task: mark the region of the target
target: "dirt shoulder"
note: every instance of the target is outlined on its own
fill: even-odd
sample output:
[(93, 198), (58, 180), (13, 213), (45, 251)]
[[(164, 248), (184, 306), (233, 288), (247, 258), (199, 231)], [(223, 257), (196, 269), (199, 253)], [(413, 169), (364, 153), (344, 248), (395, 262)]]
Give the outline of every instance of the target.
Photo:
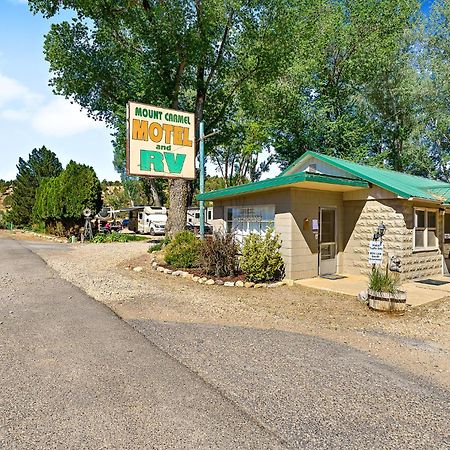
[[(81, 288), (94, 298), (106, 304), (126, 320), (151, 320), (186, 323), (200, 323), (282, 330), (317, 336), (351, 346), (450, 388), (450, 300), (446, 299), (410, 310), (404, 316), (398, 317), (373, 312), (353, 297), (323, 292), (298, 286), (269, 289), (250, 289), (200, 285), (188, 280), (152, 271), (147, 242), (130, 243), (73, 245), (68, 252), (55, 252), (38, 249), (39, 254), (63, 277)], [(138, 266), (144, 268), (140, 273), (131, 270)]]

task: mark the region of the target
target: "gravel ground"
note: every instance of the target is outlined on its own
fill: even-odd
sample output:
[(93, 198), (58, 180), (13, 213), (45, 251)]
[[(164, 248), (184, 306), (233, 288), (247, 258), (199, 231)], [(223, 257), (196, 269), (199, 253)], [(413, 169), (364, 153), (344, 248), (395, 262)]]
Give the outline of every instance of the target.
[[(250, 289), (202, 286), (187, 280), (176, 278), (153, 271), (150, 266), (149, 256), (146, 252), (149, 244), (145, 242), (133, 242), (125, 244), (98, 244), (63, 246), (64, 250), (55, 251), (44, 245), (35, 244), (37, 252), (62, 276), (84, 290), (91, 296), (112, 308), (117, 314), (127, 320), (154, 320), (184, 323), (200, 323), (283, 330), (316, 336), (353, 347), (450, 388), (450, 301), (447, 299), (410, 310), (403, 317), (395, 317), (371, 311), (352, 297), (338, 294), (326, 293), (297, 286), (272, 289)], [(137, 273), (131, 269), (137, 266), (143, 267), (143, 272)]]

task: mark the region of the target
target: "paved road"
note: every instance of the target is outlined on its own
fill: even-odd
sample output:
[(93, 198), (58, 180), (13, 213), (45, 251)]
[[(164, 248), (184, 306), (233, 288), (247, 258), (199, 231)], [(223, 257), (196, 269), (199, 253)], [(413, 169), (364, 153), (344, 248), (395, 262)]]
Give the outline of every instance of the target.
[[(0, 318), (4, 323), (0, 328), (0, 353), (8, 363), (0, 366), (0, 374), (4, 379), (0, 399), (0, 435), (0, 447), (38, 446), (105, 447), (240, 448), (369, 449), (449, 449), (449, 392), (351, 348), (317, 338), (274, 330), (260, 330), (208, 325), (168, 323), (149, 321), (131, 321), (134, 331), (101, 306), (58, 278), (32, 253), (18, 243), (0, 240)], [(43, 245), (56, 251), (61, 247), (33, 243), (25, 246), (38, 251)], [(13, 269), (7, 259), (14, 254), (16, 261)]]
[(110, 310), (90, 298), (72, 285), (62, 280), (36, 255), (19, 242), (0, 238), (0, 322), (0, 411), (0, 449), (27, 448), (220, 448), (281, 448), (284, 443), (187, 368), (160, 350), (142, 335), (116, 317)]

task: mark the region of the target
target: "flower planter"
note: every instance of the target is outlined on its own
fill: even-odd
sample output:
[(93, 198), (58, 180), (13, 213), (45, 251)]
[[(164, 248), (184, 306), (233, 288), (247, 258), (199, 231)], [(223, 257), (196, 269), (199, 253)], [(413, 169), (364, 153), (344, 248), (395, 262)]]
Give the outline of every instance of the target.
[(394, 294), (383, 292), (379, 292), (368, 288), (368, 306), (372, 309), (378, 311), (384, 311), (399, 314), (404, 314), (406, 307), (406, 292), (400, 291)]

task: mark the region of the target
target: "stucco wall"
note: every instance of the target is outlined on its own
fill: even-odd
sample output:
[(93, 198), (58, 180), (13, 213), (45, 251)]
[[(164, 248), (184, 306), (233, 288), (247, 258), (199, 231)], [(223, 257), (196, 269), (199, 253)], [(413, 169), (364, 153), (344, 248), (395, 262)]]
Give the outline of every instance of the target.
[(319, 219), (319, 207), (336, 207), (337, 235), (337, 272), (342, 271), (342, 240), (343, 216), (342, 212), (343, 208), (342, 193), (336, 192), (305, 190), (305, 189), (291, 189), (293, 222), (291, 243), (292, 247), (292, 267), (291, 278), (296, 279), (314, 277), (318, 275), (318, 235), (312, 231), (311, 226), (304, 228), (304, 220), (308, 218), (310, 224), (312, 219)]
[(213, 219), (213, 225), (214, 229), (224, 229), (225, 225), (225, 220), (224, 216), (226, 207), (235, 206), (254, 206), (275, 205), (275, 216), (274, 225), (276, 230), (280, 235), (282, 246), (281, 251), (285, 265), (286, 277), (291, 279), (292, 243), (292, 224), (293, 222), (291, 210), (291, 189), (283, 189), (285, 190), (268, 191), (268, 192), (246, 195), (214, 202)]
[[(312, 219), (319, 219), (319, 206), (336, 207), (337, 221), (337, 230), (343, 230), (343, 212), (342, 193), (337, 192), (317, 191), (294, 188), (286, 189), (257, 194), (242, 196), (230, 199), (226, 199), (214, 202), (214, 215), (213, 224), (215, 229), (224, 228), (224, 215), (225, 207), (236, 206), (244, 206), (275, 205), (275, 229), (280, 235), (282, 242), (282, 253), (285, 264), (286, 277), (292, 279), (314, 277), (318, 275), (318, 245), (317, 236), (312, 229)], [(342, 253), (343, 247), (342, 232), (338, 233), (337, 251), (338, 265), (338, 272), (342, 270)], [(305, 227), (304, 219), (310, 219)]]

